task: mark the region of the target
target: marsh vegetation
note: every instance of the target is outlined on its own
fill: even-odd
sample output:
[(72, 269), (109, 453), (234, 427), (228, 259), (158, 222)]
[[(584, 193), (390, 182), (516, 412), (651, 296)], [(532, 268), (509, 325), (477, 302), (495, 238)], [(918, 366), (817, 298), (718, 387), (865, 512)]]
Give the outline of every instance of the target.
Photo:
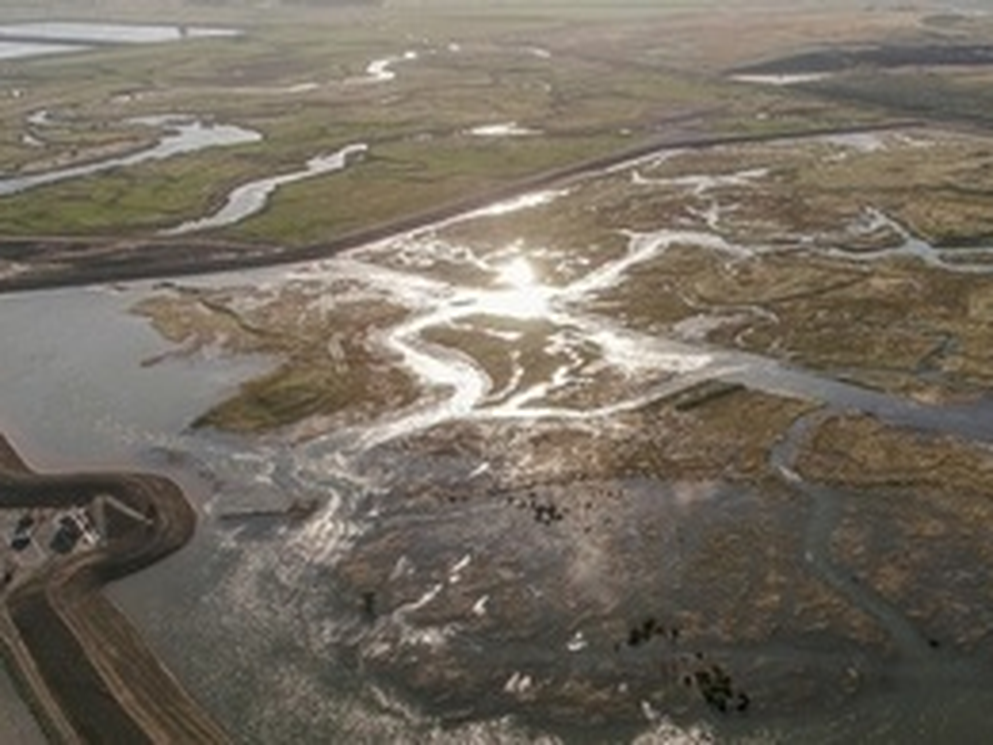
[[(984, 15), (808, 3), (759, 9), (742, 0), (723, 5), (674, 3), (351, 7), (161, 6), (162, 20), (239, 32), (3, 62), (0, 151), (5, 184), (24, 178), (35, 187), (0, 196), (0, 285), (9, 289), (155, 276), (132, 287), (4, 297), (25, 318), (51, 298), (117, 298), (130, 324), (154, 331), (159, 346), (122, 372), (122, 392), (149, 376), (240, 366), (194, 415), (168, 431), (98, 415), (79, 423), (202, 485), (203, 531), (156, 585), (126, 584), (121, 601), (194, 694), (239, 742), (314, 741), (342, 735), (373, 741), (556, 737), (569, 742), (632, 741), (642, 734), (798, 740), (932, 741), (988, 733), (990, 622), (990, 386), (993, 381), (993, 144), (984, 105), (993, 26)], [(149, 159), (177, 123), (252, 137)], [(3, 353), (43, 361), (60, 357), (24, 332)], [(83, 389), (102, 374), (96, 351), (66, 369)], [(0, 404), (32, 390), (23, 369), (0, 383)], [(85, 315), (65, 320), (69, 348), (88, 341)], [(222, 267), (230, 273), (192, 278), (156, 277)], [(240, 194), (252, 208), (220, 219)], [(291, 523), (286, 505), (309, 505)]]

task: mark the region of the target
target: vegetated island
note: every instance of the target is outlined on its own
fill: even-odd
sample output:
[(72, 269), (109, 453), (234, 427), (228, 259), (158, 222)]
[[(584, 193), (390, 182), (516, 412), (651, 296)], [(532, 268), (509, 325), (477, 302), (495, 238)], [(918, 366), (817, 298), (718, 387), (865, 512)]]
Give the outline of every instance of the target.
[[(105, 584), (147, 567), (185, 545), (195, 529), (196, 514), (178, 486), (162, 476), (134, 473), (104, 473), (61, 475), (37, 475), (23, 461), (4, 436), (0, 434), (0, 511), (16, 528), (3, 557), (0, 645), (5, 663), (49, 739), (57, 743), (166, 742), (229, 743), (229, 739), (164, 666), (125, 617), (100, 591)], [(42, 561), (18, 562), (17, 555), (28, 550), (35, 556), (48, 554)]]

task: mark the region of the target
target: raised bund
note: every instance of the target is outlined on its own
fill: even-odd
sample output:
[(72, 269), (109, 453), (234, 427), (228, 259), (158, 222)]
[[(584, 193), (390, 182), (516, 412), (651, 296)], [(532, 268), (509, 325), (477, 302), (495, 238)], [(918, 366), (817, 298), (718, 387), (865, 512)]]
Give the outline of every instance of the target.
[(122, 518), (109, 520), (106, 539), (98, 548), (53, 561), (39, 573), (11, 590), (0, 608), (0, 642), (5, 660), (49, 738), (60, 743), (228, 743), (229, 739), (162, 664), (125, 617), (101, 592), (104, 584), (145, 568), (182, 547), (194, 533), (197, 515), (177, 485), (162, 476), (131, 473), (102, 473), (71, 475), (39, 475), (30, 470), (4, 436), (0, 434), (0, 509), (84, 506), (100, 495), (111, 497), (147, 518), (147, 522)]

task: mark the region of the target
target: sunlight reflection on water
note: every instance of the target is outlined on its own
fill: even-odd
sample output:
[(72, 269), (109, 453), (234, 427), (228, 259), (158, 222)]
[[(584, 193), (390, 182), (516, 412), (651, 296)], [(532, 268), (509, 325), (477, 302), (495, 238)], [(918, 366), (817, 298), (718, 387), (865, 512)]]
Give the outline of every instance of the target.
[(500, 285), (507, 288), (480, 294), (475, 304), (481, 312), (506, 317), (524, 319), (546, 317), (551, 313), (550, 303), (554, 291), (541, 283), (531, 263), (522, 255), (500, 268), (498, 279)]

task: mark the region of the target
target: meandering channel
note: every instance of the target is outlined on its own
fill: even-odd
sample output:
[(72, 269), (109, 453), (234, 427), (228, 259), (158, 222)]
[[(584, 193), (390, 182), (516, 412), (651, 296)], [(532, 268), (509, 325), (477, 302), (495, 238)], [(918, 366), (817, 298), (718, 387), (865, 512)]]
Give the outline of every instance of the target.
[(796, 471), (795, 465), (803, 441), (832, 416), (841, 414), (837, 410), (821, 409), (798, 419), (770, 455), (770, 463), (788, 486), (804, 495), (810, 501), (811, 511), (804, 537), (804, 559), (819, 576), (849, 601), (855, 607), (869, 614), (885, 629), (906, 661), (920, 661), (930, 651), (926, 640), (906, 616), (839, 566), (833, 559), (830, 543), (841, 517), (841, 495), (838, 490), (805, 481)]
[(43, 172), (0, 179), (0, 196), (8, 196), (51, 184), (170, 158), (211, 148), (253, 143), (261, 141), (263, 137), (261, 133), (234, 125), (212, 123), (180, 116), (137, 117), (127, 121), (129, 125), (160, 128), (165, 132), (153, 146), (125, 155)]
[(342, 170), (346, 167), (351, 159), (367, 151), (367, 145), (359, 143), (347, 146), (329, 155), (318, 156), (310, 159), (302, 170), (258, 180), (239, 186), (229, 194), (223, 207), (211, 215), (185, 222), (175, 227), (161, 231), (161, 235), (168, 236), (182, 235), (236, 224), (262, 211), (268, 203), (270, 198), (280, 187), (303, 180)]

